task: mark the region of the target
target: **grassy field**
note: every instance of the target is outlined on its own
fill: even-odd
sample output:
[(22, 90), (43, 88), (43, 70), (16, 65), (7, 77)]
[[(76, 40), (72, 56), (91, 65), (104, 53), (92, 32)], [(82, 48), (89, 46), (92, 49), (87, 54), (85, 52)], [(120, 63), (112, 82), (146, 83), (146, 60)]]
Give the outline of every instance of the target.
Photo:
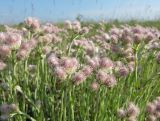
[[(0, 71), (0, 120), (19, 121), (152, 121), (157, 120), (160, 116), (160, 103), (159, 99), (160, 93), (160, 70), (159, 66), (160, 58), (160, 42), (159, 38), (160, 32), (160, 21), (151, 21), (137, 22), (139, 21), (121, 22), (116, 21), (105, 23), (101, 22), (72, 22), (68, 21), (64, 23), (56, 24), (49, 24), (39, 25), (36, 19), (27, 20), (23, 23), (10, 27), (1, 25), (0, 28)], [(126, 109), (123, 117), (121, 112), (118, 117), (117, 111), (121, 108)], [(131, 109), (131, 113), (126, 113), (130, 111)], [(154, 104), (151, 106), (148, 104)]]

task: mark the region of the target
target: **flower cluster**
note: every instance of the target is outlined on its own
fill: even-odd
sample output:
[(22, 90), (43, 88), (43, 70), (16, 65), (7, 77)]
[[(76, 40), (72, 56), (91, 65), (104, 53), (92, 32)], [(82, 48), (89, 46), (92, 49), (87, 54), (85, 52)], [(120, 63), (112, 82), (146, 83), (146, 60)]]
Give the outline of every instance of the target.
[(65, 80), (67, 76), (67, 75), (71, 75), (78, 67), (78, 65), (79, 65), (77, 60), (76, 58), (72, 58), (66, 57), (58, 58), (55, 54), (51, 53), (47, 58), (47, 61), (50, 66), (51, 67), (53, 71), (56, 76), (57, 77), (62, 80)]
[(39, 23), (38, 19), (32, 17), (28, 17), (25, 21), (25, 24), (29, 26), (30, 27), (35, 28), (33, 29), (38, 29), (40, 27), (40, 23)]
[(137, 121), (137, 119), (136, 119), (138, 116), (140, 112), (138, 107), (132, 102), (131, 101), (126, 109), (125, 109), (122, 108), (118, 109), (117, 113), (118, 117), (123, 118), (123, 119), (126, 118), (127, 120), (128, 121)]
[(156, 99), (151, 102), (148, 103), (146, 107), (146, 111), (148, 114), (148, 120), (151, 121), (155, 121), (160, 118), (160, 97), (157, 97)]

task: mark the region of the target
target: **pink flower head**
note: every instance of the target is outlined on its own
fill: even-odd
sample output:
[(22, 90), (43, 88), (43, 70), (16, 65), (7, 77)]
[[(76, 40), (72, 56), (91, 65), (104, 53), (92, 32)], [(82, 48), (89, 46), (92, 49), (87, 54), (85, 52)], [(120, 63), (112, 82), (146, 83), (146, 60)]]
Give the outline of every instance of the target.
[(33, 19), (32, 17), (28, 17), (25, 21), (26, 24), (30, 26), (32, 25)]
[(80, 32), (81, 30), (81, 25), (79, 21), (75, 21), (72, 23), (72, 27), (75, 32)]
[(78, 85), (84, 81), (85, 81), (86, 77), (83, 73), (79, 72), (80, 73), (76, 73), (73, 77), (73, 82), (77, 85)]
[(126, 117), (126, 111), (125, 110), (121, 108), (122, 109), (118, 109), (117, 113), (118, 117), (122, 118)]
[(118, 36), (116, 35), (111, 35), (110, 37), (112, 42), (114, 43), (118, 43)]
[(30, 44), (27, 42), (22, 42), (21, 47), (20, 45), (20, 49), (27, 50), (31, 49), (30, 48)]
[(55, 54), (52, 53), (48, 56), (47, 61), (50, 66), (58, 66), (59, 64), (59, 58), (56, 57)]
[(9, 46), (7, 45), (1, 45), (0, 48), (0, 55), (2, 58), (7, 56), (11, 54), (11, 50)]
[(96, 75), (96, 79), (102, 83), (104, 83), (105, 82), (107, 77), (107, 73), (101, 70), (99, 70)]
[(64, 27), (67, 29), (72, 29), (72, 26), (71, 21), (67, 20), (64, 22)]
[(27, 50), (21, 49), (23, 50), (19, 50), (16, 55), (16, 56), (18, 60), (22, 60), (26, 58), (28, 56), (29, 52)]
[(90, 45), (87, 45), (85, 48), (85, 50), (87, 54), (88, 55), (92, 56), (93, 55), (95, 50), (96, 50), (96, 48)]
[(82, 70), (82, 72), (86, 75), (84, 76), (88, 76), (92, 73), (93, 69), (92, 67), (91, 69), (91, 67), (87, 65), (88, 66), (84, 66)]
[(37, 45), (37, 41), (33, 38), (27, 42), (29, 43), (31, 49), (34, 49)]
[(55, 43), (63, 41), (62, 40), (60, 37), (54, 34), (52, 36), (52, 43)]
[(34, 19), (32, 25), (32, 27), (36, 29), (40, 27), (39, 21), (36, 19)]
[(102, 58), (100, 61), (100, 67), (103, 68), (113, 68), (114, 65), (112, 61), (113, 60), (109, 60), (111, 59), (104, 57), (106, 58)]
[(127, 115), (130, 117), (137, 117), (138, 116), (140, 111), (139, 110), (139, 109), (134, 103), (130, 102), (127, 109)]
[(146, 39), (151, 40), (155, 38), (153, 37), (155, 37), (153, 33), (149, 32), (147, 32), (147, 33), (146, 37), (147, 35)]
[(114, 44), (112, 44), (111, 47), (112, 52), (116, 53), (120, 53), (120, 49), (119, 46), (118, 46)]
[(58, 78), (63, 80), (66, 79), (67, 75), (63, 67), (61, 67), (57, 66), (54, 71), (55, 72), (55, 76), (58, 77)]
[(41, 37), (41, 42), (44, 44), (42, 45), (47, 45), (51, 43), (52, 41), (52, 35), (51, 34), (47, 34)]
[(6, 33), (2, 32), (0, 32), (0, 43), (4, 43), (6, 39), (7, 36)]
[(44, 52), (42, 53), (46, 55), (51, 51), (51, 47), (49, 46), (45, 46), (42, 51)]
[(102, 36), (104, 40), (110, 40), (112, 38), (108, 35), (110, 34), (104, 33), (103, 32)]
[(156, 106), (152, 103), (148, 103), (146, 107), (146, 111), (150, 114), (154, 114), (156, 110)]
[(117, 28), (115, 27), (113, 28), (109, 31), (111, 35), (115, 35), (119, 36), (120, 32), (121, 31)]
[(53, 25), (50, 23), (46, 23), (42, 28), (45, 33), (52, 33), (53, 31)]
[(89, 60), (88, 60), (87, 64), (90, 65), (94, 70), (97, 66), (96, 63), (91, 59)]
[(4, 70), (6, 67), (7, 66), (4, 62), (0, 61), (0, 71)]
[(94, 90), (98, 90), (99, 86), (100, 85), (96, 82), (94, 82), (91, 84), (91, 88)]
[(104, 83), (107, 87), (112, 87), (116, 85), (117, 83), (116, 79), (115, 78), (113, 75), (109, 75), (109, 73), (106, 77), (106, 79)]
[(65, 68), (71, 68), (73, 66), (72, 62), (70, 58), (66, 58), (62, 60), (62, 66)]
[(89, 32), (89, 28), (87, 27), (83, 27), (80, 32), (82, 34), (87, 34)]
[(124, 66), (123, 66), (119, 68), (119, 75), (122, 76), (127, 76), (129, 72), (128, 68)]
[(140, 43), (142, 41), (143, 37), (143, 35), (141, 34), (136, 34), (138, 33), (134, 34), (133, 39), (134, 37), (134, 42), (136, 43)]
[(135, 66), (135, 62), (129, 62), (128, 65), (129, 71), (132, 72), (134, 71)]
[(39, 23), (38, 19), (30, 17), (28, 17), (25, 21), (25, 23), (29, 26), (34, 27), (32, 28), (36, 29), (40, 27), (40, 23)]
[(20, 47), (22, 38), (22, 36), (18, 34), (14, 33), (8, 33), (7, 36), (8, 34), (6, 41), (4, 42), (12, 48), (12, 49), (16, 49)]
[(140, 26), (138, 25), (134, 27), (133, 26), (132, 31), (133, 33), (140, 34), (143, 32), (143, 28)]

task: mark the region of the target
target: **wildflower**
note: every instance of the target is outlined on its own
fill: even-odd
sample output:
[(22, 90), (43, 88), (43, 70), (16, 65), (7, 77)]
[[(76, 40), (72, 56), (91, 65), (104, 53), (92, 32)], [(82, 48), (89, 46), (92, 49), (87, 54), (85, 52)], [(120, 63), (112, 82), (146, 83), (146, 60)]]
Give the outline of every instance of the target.
[(71, 62), (73, 61), (69, 58), (63, 58), (61, 61), (61, 66), (63, 66), (65, 68), (71, 68), (75, 65)]
[(34, 49), (36, 47), (37, 43), (37, 41), (33, 38), (28, 41), (28, 42), (30, 46), (30, 49)]
[(99, 70), (96, 75), (96, 79), (102, 83), (104, 83), (106, 80), (107, 75), (106, 72), (105, 72), (101, 70)]
[(99, 64), (97, 63), (92, 59), (88, 59), (87, 62), (87, 64), (93, 68), (93, 69), (97, 68)]
[(3, 58), (11, 54), (11, 50), (9, 46), (7, 45), (0, 45), (0, 57)]
[(72, 29), (72, 26), (71, 21), (67, 20), (64, 22), (64, 27), (67, 29)]
[(20, 50), (17, 52), (16, 56), (18, 60), (22, 60), (26, 58), (28, 56), (29, 52), (26, 50), (22, 50), (24, 49)]
[(43, 51), (42, 49), (43, 54), (47, 55), (47, 53), (48, 55), (51, 50), (51, 47), (50, 46), (47, 46), (43, 47)]
[(76, 73), (73, 77), (73, 80), (74, 84), (78, 85), (84, 81), (85, 81), (86, 77), (83, 73), (79, 72), (80, 73)]
[(123, 66), (119, 68), (118, 72), (120, 76), (124, 76), (123, 77), (128, 75), (129, 71), (127, 67)]
[(96, 90), (98, 90), (99, 86), (100, 85), (96, 82), (94, 82), (91, 84), (91, 88), (95, 91)]
[(109, 34), (105, 33), (102, 34), (103, 39), (108, 40), (110, 40), (110, 38)]
[(100, 67), (103, 68), (113, 68), (114, 65), (113, 64), (112, 60), (111, 60), (108, 58), (102, 58), (100, 61)]
[(132, 116), (134, 117), (128, 117), (127, 121), (137, 121), (136, 117)]
[(49, 65), (54, 67), (58, 65), (59, 65), (59, 58), (56, 57), (55, 54), (51, 53), (47, 58), (47, 61)]
[(138, 116), (140, 111), (139, 110), (139, 109), (134, 103), (130, 102), (127, 109), (127, 115), (130, 117), (137, 117)]
[(18, 34), (14, 33), (8, 33), (7, 36), (8, 34), (6, 41), (4, 42), (8, 45), (13, 49), (18, 49), (20, 47), (22, 39), (22, 36)]
[(83, 27), (80, 32), (82, 34), (87, 34), (89, 32), (89, 28), (87, 27)]
[(38, 19), (30, 17), (28, 17), (25, 21), (26, 25), (27, 25), (35, 29), (38, 29), (40, 27), (40, 23), (39, 23)]
[(81, 25), (79, 21), (75, 21), (72, 23), (72, 27), (75, 32), (80, 32), (81, 30)]
[(146, 107), (146, 111), (150, 114), (151, 114), (155, 113), (156, 109), (155, 105), (152, 103), (148, 103)]
[(54, 71), (55, 76), (62, 80), (66, 79), (67, 75), (63, 67), (59, 67), (57, 66)]
[(32, 18), (30, 17), (28, 17), (25, 21), (26, 24), (30, 26), (32, 25)]
[(132, 72), (134, 71), (135, 66), (135, 62), (129, 62), (128, 65), (129, 71)]
[(156, 121), (157, 119), (155, 115), (149, 115), (148, 117), (148, 121)]
[(118, 36), (116, 35), (111, 35), (111, 39), (112, 43), (116, 43), (114, 44), (118, 43)]
[(134, 36), (134, 42), (136, 43), (140, 43), (143, 38), (142, 34), (139, 34), (135, 33)]
[(113, 44), (112, 43), (111, 48), (112, 52), (116, 53), (120, 53), (120, 49), (117, 45)]
[(55, 43), (63, 41), (62, 40), (60, 37), (54, 34), (52, 36), (52, 43)]
[(77, 68), (78, 66), (78, 62), (76, 58), (71, 58), (65, 57), (60, 60), (60, 64), (65, 70), (68, 74), (72, 74)]
[(53, 31), (53, 25), (50, 23), (46, 23), (42, 28), (45, 33), (52, 33)]
[(85, 75), (86, 76), (90, 75), (92, 72), (93, 70), (90, 66), (86, 65), (88, 66), (84, 66), (82, 70), (82, 71)]
[(6, 67), (7, 66), (4, 62), (0, 61), (0, 71), (4, 70)]
[(0, 32), (0, 43), (3, 44), (4, 44), (5, 41), (7, 37), (6, 33), (2, 32)]
[(52, 35), (51, 34), (47, 34), (43, 36), (40, 38), (40, 39), (43, 44), (43, 45), (47, 45), (51, 43), (52, 41)]
[(126, 117), (126, 111), (124, 109), (120, 108), (121, 109), (118, 109), (117, 113), (118, 117), (122, 118)]
[(21, 46), (20, 47), (21, 50), (29, 50), (30, 48), (30, 44), (26, 42), (22, 42)]
[(112, 87), (116, 85), (117, 83), (117, 82), (114, 76), (112, 75), (107, 74), (107, 76), (104, 83), (107, 87)]

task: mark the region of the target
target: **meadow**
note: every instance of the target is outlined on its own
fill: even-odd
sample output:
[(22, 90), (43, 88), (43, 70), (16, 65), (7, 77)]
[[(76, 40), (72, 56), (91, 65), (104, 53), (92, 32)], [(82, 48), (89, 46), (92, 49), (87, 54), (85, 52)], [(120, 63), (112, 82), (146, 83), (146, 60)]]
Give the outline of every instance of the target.
[(158, 121), (160, 118), (160, 62), (160, 21), (138, 21), (120, 22), (116, 21), (108, 22), (101, 22), (67, 21), (60, 23), (46, 23), (40, 24), (38, 19), (29, 17), (21, 23), (17, 25), (13, 25), (9, 26), (5, 25), (0, 25), (0, 120), (3, 121)]

